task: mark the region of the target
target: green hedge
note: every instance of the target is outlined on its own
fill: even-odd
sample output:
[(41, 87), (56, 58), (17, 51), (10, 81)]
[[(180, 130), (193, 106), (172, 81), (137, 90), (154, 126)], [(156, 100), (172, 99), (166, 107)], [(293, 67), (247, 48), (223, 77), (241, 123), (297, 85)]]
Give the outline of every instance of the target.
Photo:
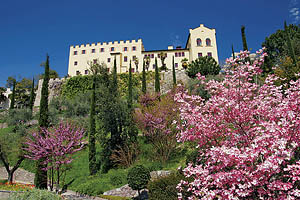
[[(84, 93), (91, 89), (92, 87), (92, 77), (91, 75), (87, 75), (85, 76), (75, 76), (70, 78), (62, 85), (62, 89), (61, 93), (63, 97), (72, 98), (78, 94), (80, 93)], [(122, 74), (118, 74), (118, 84), (120, 92), (122, 96), (127, 96), (128, 78), (129, 74), (127, 73), (120, 73)], [(133, 82), (133, 87), (137, 89), (139, 93), (141, 89), (141, 87), (142, 73), (134, 73), (132, 78)], [(154, 72), (147, 72), (146, 77), (148, 82), (153, 81), (154, 76)], [(97, 75), (98, 82), (99, 80), (100, 82), (102, 77), (101, 75)]]
[(152, 200), (176, 200), (178, 199), (177, 192), (178, 194), (178, 190), (176, 188), (180, 181), (185, 179), (184, 175), (178, 172), (174, 172), (170, 174), (170, 175), (153, 180), (148, 183), (149, 195), (149, 199)]

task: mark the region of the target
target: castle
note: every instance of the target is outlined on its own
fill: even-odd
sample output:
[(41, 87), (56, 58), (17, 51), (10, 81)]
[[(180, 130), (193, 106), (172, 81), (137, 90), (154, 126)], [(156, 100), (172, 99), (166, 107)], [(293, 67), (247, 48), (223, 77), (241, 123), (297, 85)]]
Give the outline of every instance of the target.
[[(115, 58), (117, 63), (117, 72), (119, 73), (128, 72), (130, 59), (132, 63), (132, 72), (141, 72), (143, 68), (143, 61), (145, 60), (147, 64), (148, 70), (154, 70), (155, 66), (155, 58), (157, 58), (158, 67), (164, 65), (168, 68), (172, 68), (173, 56), (174, 56), (175, 69), (182, 69), (184, 64), (203, 56), (212, 56), (218, 63), (218, 56), (216, 38), (216, 30), (205, 27), (202, 23), (200, 26), (190, 30), (186, 44), (184, 48), (178, 47), (168, 46), (168, 48), (164, 50), (153, 50), (149, 51), (145, 50), (144, 46), (141, 39), (129, 41), (130, 40), (120, 41), (97, 43), (83, 45), (70, 46), (69, 58), (68, 75), (72, 77), (80, 74), (84, 75), (89, 73), (90, 63), (103, 62), (107, 65), (107, 69), (111, 71)], [(160, 57), (164, 57), (163, 61)]]

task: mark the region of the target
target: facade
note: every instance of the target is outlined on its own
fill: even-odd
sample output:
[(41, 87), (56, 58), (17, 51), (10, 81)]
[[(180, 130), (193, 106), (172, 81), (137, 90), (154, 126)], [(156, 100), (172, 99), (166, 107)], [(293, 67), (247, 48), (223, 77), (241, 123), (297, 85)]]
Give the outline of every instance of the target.
[[(107, 42), (102, 43), (82, 44), (83, 45), (70, 46), (69, 59), (68, 74), (69, 76), (84, 75), (89, 73), (88, 69), (89, 69), (91, 63), (97, 62), (106, 64), (109, 71), (111, 71), (113, 67), (114, 59), (116, 59), (117, 65), (117, 72), (119, 73), (128, 72), (130, 59), (132, 63), (132, 72), (141, 72), (143, 67), (143, 60), (147, 57), (150, 61), (148, 66), (149, 70), (154, 70), (155, 66), (155, 58), (157, 58), (158, 67), (162, 66), (161, 55), (165, 55), (164, 63), (168, 69), (172, 69), (172, 59), (174, 55), (175, 68), (182, 69), (183, 61), (190, 62), (202, 56), (212, 56), (218, 63), (218, 56), (216, 38), (216, 30), (205, 27), (202, 23), (200, 26), (194, 29), (190, 29), (185, 48), (169, 46), (164, 50), (158, 50), (146, 51), (142, 42), (142, 39), (134, 40)], [(134, 60), (138, 61), (137, 66)]]

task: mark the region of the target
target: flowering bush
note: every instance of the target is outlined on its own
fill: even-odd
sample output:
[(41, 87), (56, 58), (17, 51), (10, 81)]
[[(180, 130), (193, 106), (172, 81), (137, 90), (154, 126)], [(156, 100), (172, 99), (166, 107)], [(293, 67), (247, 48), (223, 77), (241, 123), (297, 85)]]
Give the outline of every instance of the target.
[(209, 100), (205, 100), (198, 96), (190, 96), (183, 92), (179, 92), (175, 97), (176, 101), (180, 103), (180, 113), (181, 121), (176, 123), (181, 132), (177, 135), (180, 142), (197, 141), (201, 164), (195, 165), (190, 164), (183, 170), (186, 177), (193, 178), (193, 181), (182, 181), (178, 186), (179, 192), (179, 199), (183, 199), (182, 193), (185, 188), (194, 194), (188, 198), (209, 199), (300, 199), (300, 193), (300, 147), (300, 80), (290, 83), (290, 88), (283, 92), (281, 85), (276, 87), (274, 83), (278, 78), (271, 74), (261, 86), (255, 83), (256, 78), (261, 72), (260, 68), (266, 55), (261, 49), (258, 57), (251, 65), (248, 61), (249, 52), (243, 52), (235, 59), (226, 60), (230, 66), (225, 72), (224, 80), (219, 82), (214, 80), (205, 81), (205, 77), (198, 74), (198, 78), (212, 96)]
[(154, 147), (155, 155), (156, 158), (163, 162), (167, 161), (171, 154), (175, 150), (177, 142), (176, 141), (176, 135), (178, 131), (173, 123), (173, 121), (178, 119), (178, 113), (177, 104), (174, 100), (174, 92), (170, 92), (164, 96), (154, 95), (156, 96), (147, 95), (147, 94), (140, 98), (141, 105), (140, 109), (137, 109), (134, 116), (135, 120), (140, 128)]
[(60, 178), (65, 173), (68, 168), (66, 166), (71, 163), (73, 159), (70, 157), (76, 152), (81, 150), (85, 146), (85, 142), (83, 141), (84, 131), (83, 129), (79, 129), (68, 124), (60, 123), (58, 127), (51, 128), (47, 129), (42, 129), (40, 133), (33, 133), (32, 137), (28, 137), (25, 143), (27, 145), (24, 149), (27, 153), (26, 157), (30, 159), (35, 160), (44, 159), (44, 163), (47, 167), (42, 170), (50, 171), (50, 184), (51, 190), (53, 189), (54, 179), (54, 169), (57, 173), (56, 174), (57, 179), (56, 181), (58, 190)]

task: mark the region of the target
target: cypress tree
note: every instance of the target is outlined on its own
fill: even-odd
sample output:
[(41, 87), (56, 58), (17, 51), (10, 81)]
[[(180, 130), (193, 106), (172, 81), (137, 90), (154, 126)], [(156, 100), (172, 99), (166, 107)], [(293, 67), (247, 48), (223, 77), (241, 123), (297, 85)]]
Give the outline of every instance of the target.
[(96, 82), (96, 74), (93, 74), (92, 93), (90, 112), (90, 118), (89, 137), (89, 169), (90, 175), (92, 175), (96, 174), (97, 170), (96, 156), (95, 137), (96, 132), (95, 117), (95, 104)]
[[(41, 128), (48, 128), (49, 124), (49, 120), (48, 101), (48, 95), (49, 75), (49, 57), (47, 54), (46, 58), (45, 67), (45, 72), (42, 87), (40, 105), (39, 124), (40, 129)], [(42, 169), (46, 167), (43, 163), (44, 159), (45, 158), (38, 160), (37, 164), (37, 168), (35, 176), (35, 184), (37, 188), (42, 189), (47, 189), (47, 171), (43, 170)], [(41, 130), (39, 134), (43, 134)]]
[(143, 61), (143, 65), (142, 78), (142, 90), (143, 94), (146, 94), (147, 91), (146, 86), (147, 88), (146, 83), (146, 78), (145, 65), (145, 61)]
[(160, 92), (160, 80), (158, 68), (157, 62), (157, 58), (155, 58), (155, 92), (158, 93)]
[(234, 48), (232, 43), (232, 55), (233, 59), (235, 59)]
[(132, 90), (132, 74), (131, 59), (130, 61), (129, 73), (128, 84), (128, 108), (130, 108), (131, 110), (132, 106), (132, 101), (133, 97)]
[(113, 76), (112, 89), (115, 90), (111, 92), (117, 93), (116, 92), (118, 88), (117, 77), (117, 71), (116, 56), (114, 60)]
[(290, 35), (290, 32), (287, 26), (286, 21), (284, 23), (284, 27), (286, 38), (288, 50), (289, 55), (292, 59), (293, 61), (293, 63), (296, 67), (297, 61), (294, 49), (292, 43)]
[(173, 80), (173, 84), (175, 88), (176, 85), (176, 75), (175, 68), (174, 57), (173, 55), (172, 62), (172, 68)]
[(32, 80), (32, 85), (31, 89), (30, 100), (29, 104), (31, 112), (33, 111), (34, 101), (34, 95), (35, 97), (34, 88), (34, 77)]
[(15, 94), (16, 80), (14, 80), (13, 83), (13, 89), (11, 97), (10, 110), (14, 109), (15, 105)]
[(242, 38), (243, 44), (243, 49), (244, 51), (248, 51), (248, 48), (246, 39), (245, 30), (245, 26), (242, 26), (241, 29)]

